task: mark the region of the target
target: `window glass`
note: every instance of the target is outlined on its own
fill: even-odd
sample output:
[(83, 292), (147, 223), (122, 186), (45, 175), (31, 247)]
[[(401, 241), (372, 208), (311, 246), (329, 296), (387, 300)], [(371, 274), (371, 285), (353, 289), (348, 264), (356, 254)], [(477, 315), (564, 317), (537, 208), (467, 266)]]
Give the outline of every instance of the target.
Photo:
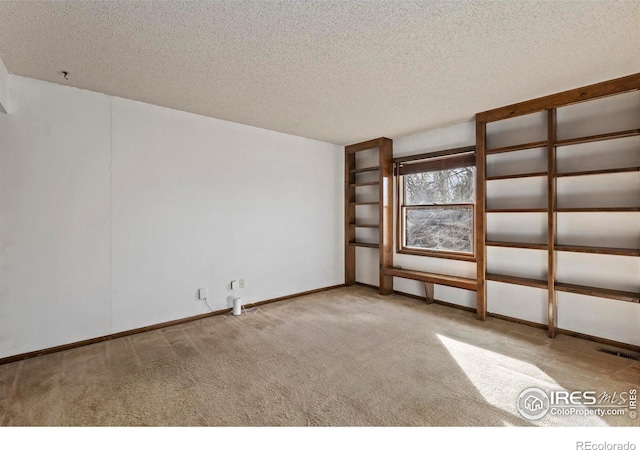
[[(473, 257), (474, 249), (475, 181), (475, 165), (467, 156), (415, 163), (413, 167), (404, 166), (404, 174), (401, 173), (399, 199), (400, 208), (399, 242), (402, 252), (428, 255), (432, 252), (441, 256), (451, 253), (451, 257)], [(446, 165), (450, 168), (440, 168)]]
[(460, 203), (474, 203), (474, 167), (464, 167), (452, 169), (442, 170), (404, 175), (406, 198), (406, 205), (422, 205), (437, 204)]
[(406, 246), (411, 247), (417, 247), (426, 249), (441, 250), (470, 253), (473, 251), (473, 206), (442, 207), (435, 207), (406, 209)]

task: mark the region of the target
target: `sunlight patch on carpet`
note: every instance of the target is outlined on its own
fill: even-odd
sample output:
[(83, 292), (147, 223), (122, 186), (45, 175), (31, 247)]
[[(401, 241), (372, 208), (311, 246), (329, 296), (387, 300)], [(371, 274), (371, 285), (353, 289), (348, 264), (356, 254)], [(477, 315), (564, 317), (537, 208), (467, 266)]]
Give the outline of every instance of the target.
[[(536, 387), (546, 391), (565, 389), (538, 367), (530, 363), (475, 346), (437, 334), (438, 338), (487, 403), (520, 418), (516, 404), (519, 394), (527, 388)], [(596, 416), (553, 416), (548, 414), (542, 419), (530, 422), (535, 425), (588, 426), (606, 426), (605, 422)]]

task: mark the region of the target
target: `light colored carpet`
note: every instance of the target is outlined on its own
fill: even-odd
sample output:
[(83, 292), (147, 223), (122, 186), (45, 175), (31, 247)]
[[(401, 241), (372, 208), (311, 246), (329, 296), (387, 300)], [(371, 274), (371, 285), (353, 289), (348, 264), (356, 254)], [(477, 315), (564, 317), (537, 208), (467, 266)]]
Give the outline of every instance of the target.
[(219, 316), (6, 365), (0, 367), (0, 418), (2, 425), (205, 425), (248, 426), (271, 425), (302, 426), (404, 426), (601, 425), (640, 425), (640, 419), (625, 417), (546, 417), (533, 423), (520, 417), (515, 409), (517, 395), (526, 387), (558, 388), (621, 392), (640, 385), (640, 363), (595, 352), (596, 343), (564, 336), (551, 340), (541, 330), (496, 319), (478, 322), (471, 313), (394, 295), (383, 297), (367, 287), (355, 287), (337, 289), (261, 307), (257, 313), (238, 316)]

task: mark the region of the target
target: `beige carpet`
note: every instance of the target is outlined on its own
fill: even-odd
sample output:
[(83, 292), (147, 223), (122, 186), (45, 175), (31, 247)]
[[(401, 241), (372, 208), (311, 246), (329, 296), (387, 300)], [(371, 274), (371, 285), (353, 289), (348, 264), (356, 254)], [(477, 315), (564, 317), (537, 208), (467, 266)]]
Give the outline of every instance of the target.
[(479, 323), (471, 313), (394, 295), (382, 297), (366, 287), (349, 287), (268, 305), (256, 312), (238, 317), (220, 316), (10, 364), (0, 366), (0, 420), (3, 425), (172, 425), (403, 426), (606, 425), (640, 425), (640, 419), (625, 417), (550, 417), (533, 422), (520, 418), (515, 405), (518, 394), (526, 387), (558, 388), (621, 392), (640, 385), (640, 363), (596, 352), (597, 344), (563, 335), (551, 341), (542, 330), (494, 319)]

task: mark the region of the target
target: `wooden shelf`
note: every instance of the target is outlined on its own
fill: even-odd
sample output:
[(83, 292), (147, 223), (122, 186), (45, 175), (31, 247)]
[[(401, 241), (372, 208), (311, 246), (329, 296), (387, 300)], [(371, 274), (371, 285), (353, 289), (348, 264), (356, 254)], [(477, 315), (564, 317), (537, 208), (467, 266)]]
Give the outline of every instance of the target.
[(354, 242), (350, 242), (349, 245), (351, 246), (360, 247), (373, 248), (377, 249), (379, 248), (379, 244), (375, 243)]
[(349, 204), (353, 204), (357, 206), (366, 205), (379, 205), (379, 202), (375, 201), (373, 202), (359, 202), (351, 203)]
[(368, 186), (372, 186), (376, 185), (377, 186), (379, 185), (379, 181), (373, 181), (375, 182), (370, 182), (356, 183), (350, 184), (350, 187), (355, 187)]
[(606, 174), (623, 173), (636, 172), (640, 171), (640, 167), (623, 167), (625, 168), (604, 169), (598, 170), (580, 171), (572, 172), (558, 173), (554, 176), (559, 177), (570, 177), (585, 176)]
[(491, 149), (487, 149), (485, 152), (486, 155), (496, 154), (501, 153), (515, 151), (525, 150), (529, 149), (547, 147), (547, 142), (545, 139), (544, 141), (540, 141), (522, 144)]
[[(548, 336), (553, 339), (559, 331), (558, 316), (567, 312), (558, 310), (557, 292), (569, 292), (577, 294), (640, 303), (640, 286), (635, 273), (626, 270), (619, 274), (627, 283), (625, 288), (636, 292), (629, 292), (558, 282), (555, 278), (555, 273), (561, 273), (569, 255), (561, 252), (570, 252), (588, 259), (588, 254), (613, 255), (617, 258), (626, 257), (640, 257), (640, 243), (626, 244), (637, 248), (622, 248), (587, 245), (558, 245), (553, 242), (570, 241), (574, 224), (566, 230), (562, 227), (558, 228), (558, 222), (570, 217), (562, 213), (596, 213), (611, 220), (626, 219), (625, 212), (633, 218), (640, 217), (640, 206), (634, 186), (640, 169), (640, 163), (618, 161), (611, 152), (621, 145), (636, 144), (640, 139), (640, 128), (637, 123), (632, 123), (633, 129), (620, 130), (628, 125), (617, 125), (601, 131), (586, 127), (578, 137), (558, 136), (558, 130), (573, 129), (579, 122), (588, 125), (584, 118), (568, 122), (561, 116), (563, 107), (575, 104), (640, 90), (640, 73), (494, 109), (476, 114), (476, 173), (478, 181), (476, 196), (478, 214), (475, 220), (477, 272), (488, 281), (477, 293), (478, 317), (486, 316), (487, 298), (486, 284), (493, 282), (506, 283), (542, 289), (541, 297), (545, 296)], [(546, 272), (528, 272), (543, 279), (521, 277), (488, 272), (486, 254), (492, 247), (531, 249), (545, 252)], [(487, 141), (494, 137), (487, 125), (539, 112), (538, 124), (546, 123), (545, 130), (530, 138), (520, 138), (520, 142), (529, 139), (529, 143), (501, 147), (487, 148)], [(544, 213), (544, 236), (496, 235), (500, 240), (487, 239), (487, 222), (499, 218), (490, 213), (515, 213), (519, 220), (542, 219), (542, 215), (526, 216), (520, 213)], [(627, 202), (601, 201), (580, 189), (564, 190), (571, 177), (593, 177), (579, 180), (585, 183), (614, 181), (618, 184), (628, 181), (622, 191), (633, 199)], [(537, 200), (532, 198), (521, 198), (519, 202), (502, 201), (492, 187), (508, 188), (507, 184), (490, 184), (494, 180), (517, 179), (526, 177), (543, 177), (531, 179), (531, 183), (547, 185)], [(527, 159), (535, 159), (537, 164), (520, 170), (526, 173), (510, 175), (500, 175), (499, 169), (492, 165), (504, 153), (529, 149)], [(570, 147), (581, 144), (591, 145), (593, 150), (600, 149), (593, 156), (602, 159), (599, 164), (569, 168), (562, 167), (562, 152), (575, 150), (575, 156), (594, 162), (580, 147)], [(544, 238), (543, 244), (506, 242), (511, 239), (539, 241)], [(638, 111), (632, 108), (620, 114), (629, 118)], [(589, 214), (574, 216), (576, 220), (588, 220)], [(584, 308), (577, 299), (573, 308)], [(487, 175), (487, 166), (497, 170)], [(584, 282), (599, 284), (586, 277)], [(619, 142), (608, 142), (617, 139), (627, 139)], [(601, 339), (594, 336), (588, 336), (595, 341)], [(511, 272), (505, 265), (503, 272)], [(525, 156), (522, 152), (513, 156)], [(583, 303), (589, 299), (581, 298)]]
[[(376, 249), (376, 253), (370, 252), (364, 256), (371, 257), (377, 254), (380, 268), (392, 266), (393, 258), (393, 208), (385, 206), (393, 204), (393, 140), (383, 137), (350, 145), (345, 147), (344, 182), (345, 207), (344, 220), (344, 239), (345, 243), (344, 262), (344, 282), (347, 287), (356, 284), (356, 271), (357, 247)], [(393, 293), (393, 277), (385, 275), (380, 269), (378, 286), (380, 295), (387, 295)], [(374, 150), (377, 154), (377, 164), (372, 160), (364, 165), (373, 164), (367, 167), (357, 166), (357, 152)], [(358, 228), (365, 228), (372, 229), (377, 236), (370, 239), (378, 242), (358, 242), (360, 238), (357, 234)], [(376, 206), (377, 217), (368, 219), (358, 215), (358, 206)], [(356, 188), (362, 186), (378, 186), (376, 196), (359, 196)], [(370, 177), (363, 177), (359, 179), (357, 175), (362, 173), (370, 173)], [(366, 201), (371, 199), (376, 201)]]
[(422, 281), (428, 283), (444, 285), (473, 291), (477, 290), (477, 280), (474, 279), (426, 272), (396, 268), (387, 268), (383, 270), (385, 274), (398, 277)]
[(567, 212), (633, 212), (640, 211), (640, 207), (572, 207), (568, 208), (556, 208), (556, 212), (564, 213)]
[(631, 137), (636, 136), (640, 136), (640, 129), (630, 129), (632, 130), (627, 130), (616, 132), (581, 137), (568, 139), (556, 141), (555, 146), (565, 146), (586, 143), (609, 140), (620, 138)]
[(379, 228), (379, 224), (349, 224), (350, 227), (359, 228)]
[(587, 246), (565, 245), (556, 245), (555, 248), (557, 251), (570, 252), (589, 253), (596, 254), (615, 255), (626, 256), (640, 256), (640, 249), (618, 248), (603, 247)]
[(543, 289), (548, 289), (548, 284), (547, 280), (532, 279), (528, 278), (506, 275), (491, 273), (486, 273), (486, 279), (492, 281), (505, 283), (525, 286)]
[(548, 209), (544, 208), (487, 208), (486, 211), (488, 213), (546, 213)]
[(542, 250), (547, 250), (549, 245), (545, 244), (525, 243), (515, 242), (493, 241), (487, 241), (486, 246), (500, 247), (515, 248), (527, 249)]
[(576, 285), (573, 284), (556, 282), (555, 287), (557, 291), (567, 292), (571, 293), (605, 298), (636, 303), (640, 303), (640, 293), (636, 292), (630, 292), (599, 288), (590, 286)]
[(514, 179), (534, 177), (546, 177), (548, 172), (535, 172), (533, 173), (516, 174), (510, 175), (506, 175), (490, 176), (486, 177), (487, 181), (497, 180)]
[(360, 173), (373, 171), (377, 171), (379, 170), (379, 166), (371, 166), (373, 167), (368, 167), (356, 169), (352, 169), (351, 168), (350, 173)]

